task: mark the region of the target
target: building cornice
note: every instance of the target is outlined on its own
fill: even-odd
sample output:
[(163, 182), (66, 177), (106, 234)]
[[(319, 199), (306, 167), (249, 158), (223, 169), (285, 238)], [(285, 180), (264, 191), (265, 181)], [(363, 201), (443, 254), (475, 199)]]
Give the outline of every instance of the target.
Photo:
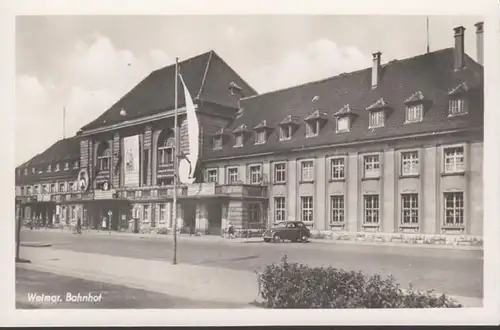
[[(83, 131), (79, 134), (79, 137), (85, 137), (97, 134), (104, 133), (124, 128), (152, 122), (176, 116), (175, 115), (175, 110), (172, 109), (161, 113), (139, 118), (128, 120), (115, 124), (111, 125)], [(186, 113), (186, 107), (182, 107), (177, 110), (177, 114), (181, 115)], [(195, 109), (198, 109), (197, 105), (195, 105)]]

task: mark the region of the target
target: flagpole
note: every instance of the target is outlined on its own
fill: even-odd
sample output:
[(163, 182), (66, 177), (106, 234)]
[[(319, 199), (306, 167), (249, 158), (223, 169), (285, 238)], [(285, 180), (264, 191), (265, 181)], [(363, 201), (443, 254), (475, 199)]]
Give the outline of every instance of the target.
[(178, 118), (178, 113), (177, 115), (178, 107), (178, 59), (176, 56), (175, 73), (175, 98), (174, 105), (175, 103), (174, 118), (174, 165), (173, 204), (173, 222), (174, 220), (173, 229), (174, 238), (173, 255), (173, 259), (172, 264), (175, 265), (177, 264), (177, 205), (178, 167)]
[(429, 18), (427, 15), (426, 20), (426, 40), (427, 48), (427, 52), (428, 54), (430, 50), (429, 43)]

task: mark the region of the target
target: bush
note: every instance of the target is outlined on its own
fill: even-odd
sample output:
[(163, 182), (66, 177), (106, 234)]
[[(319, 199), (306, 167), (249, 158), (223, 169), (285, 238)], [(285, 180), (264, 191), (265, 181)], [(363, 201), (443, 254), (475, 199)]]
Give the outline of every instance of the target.
[(259, 294), (264, 300), (264, 307), (269, 308), (442, 308), (463, 307), (445, 295), (437, 296), (430, 291), (424, 293), (415, 291), (411, 288), (404, 290), (397, 284), (392, 276), (382, 280), (381, 275), (375, 275), (368, 278), (362, 273), (358, 271), (347, 271), (330, 267), (312, 267), (288, 261), (285, 255), (281, 264), (275, 264), (267, 265), (262, 273), (258, 273)]

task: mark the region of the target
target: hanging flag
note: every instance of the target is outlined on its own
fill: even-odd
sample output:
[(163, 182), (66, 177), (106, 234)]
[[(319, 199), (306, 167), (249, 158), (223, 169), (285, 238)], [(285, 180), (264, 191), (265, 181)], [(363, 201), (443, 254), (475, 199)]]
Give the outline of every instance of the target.
[(178, 74), (182, 83), (184, 91), (186, 109), (188, 134), (189, 148), (189, 153), (185, 155), (180, 161), (179, 168), (179, 178), (182, 183), (193, 183), (195, 179), (195, 173), (198, 160), (199, 148), (199, 125), (193, 101), (183, 79), (181, 74)]

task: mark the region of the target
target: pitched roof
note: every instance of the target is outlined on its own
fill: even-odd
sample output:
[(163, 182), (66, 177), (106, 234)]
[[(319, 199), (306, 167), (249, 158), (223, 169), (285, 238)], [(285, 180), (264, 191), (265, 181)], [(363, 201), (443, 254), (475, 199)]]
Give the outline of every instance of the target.
[[(50, 179), (50, 178), (70, 176), (74, 175), (73, 162), (80, 159), (80, 147), (79, 140), (76, 136), (64, 139), (63, 139), (56, 142), (44, 151), (38, 154), (26, 162), (16, 167), (16, 182), (21, 183), (31, 182), (37, 180)], [(54, 166), (56, 163), (60, 163), (61, 171), (55, 172), (53, 167), (52, 172), (47, 172), (47, 167), (50, 163)], [(64, 171), (64, 163), (69, 162), (69, 170)], [(39, 167), (43, 167), (43, 173), (38, 173)], [(18, 169), (22, 172), (18, 178), (17, 173)], [(24, 175), (24, 169), (28, 169), (27, 175)], [(32, 168), (36, 169), (36, 173), (32, 173)]]
[[(95, 120), (82, 127), (83, 131), (115, 124), (128, 120), (139, 118), (174, 109), (175, 105), (175, 64), (153, 71), (106, 111)], [(200, 100), (234, 108), (238, 108), (238, 97), (229, 93), (230, 84), (235, 84), (241, 88), (241, 93), (245, 96), (251, 96), (258, 93), (250, 86), (218, 55), (213, 50), (185, 60), (179, 63), (179, 72), (182, 76), (193, 100)], [(185, 104), (183, 92), (179, 87), (178, 97), (178, 106), (182, 108)], [(126, 116), (120, 115), (122, 109), (126, 110)], [(179, 86), (182, 85), (179, 78)]]
[[(233, 142), (227, 141), (221, 150), (207, 150), (204, 155), (205, 159), (245, 155), (255, 153), (282, 151), (292, 149), (401, 136), (450, 130), (475, 126), (482, 127), (483, 123), (482, 106), (469, 109), (469, 115), (448, 118), (449, 91), (465, 82), (470, 89), (474, 89), (479, 94), (483, 84), (483, 67), (466, 55), (466, 67), (458, 71), (454, 71), (454, 48), (448, 48), (402, 60), (392, 61), (382, 66), (380, 70), (380, 84), (373, 90), (371, 82), (371, 67), (361, 70), (298, 86), (241, 99), (241, 106), (244, 110), (241, 116), (232, 123), (229, 129), (244, 124), (253, 128), (264, 120), (279, 123), (285, 118), (305, 118), (315, 109), (321, 109), (328, 114), (328, 121), (315, 138), (305, 138), (305, 126), (302, 122), (289, 141), (279, 141), (279, 133), (276, 129), (270, 134), (267, 143), (255, 145), (252, 139), (245, 141), (244, 147), (232, 148)], [(405, 101), (417, 91), (421, 91), (431, 103), (420, 123), (405, 124)], [(390, 104), (392, 111), (387, 117), (384, 127), (373, 130), (368, 130), (369, 112), (365, 109), (381, 100), (386, 104)], [(350, 132), (342, 133), (335, 133), (335, 122), (332, 115), (339, 112), (347, 103), (355, 116)]]

